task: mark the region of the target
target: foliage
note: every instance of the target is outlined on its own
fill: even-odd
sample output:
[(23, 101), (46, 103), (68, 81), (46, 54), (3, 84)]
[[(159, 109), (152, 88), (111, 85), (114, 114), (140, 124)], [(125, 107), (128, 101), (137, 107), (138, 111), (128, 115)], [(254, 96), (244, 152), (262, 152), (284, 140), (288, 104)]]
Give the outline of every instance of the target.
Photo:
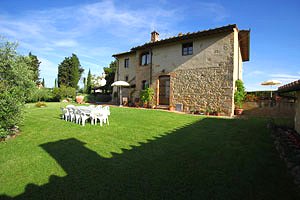
[(254, 94), (250, 94), (246, 93), (248, 94), (245, 96), (245, 101), (250, 102), (254, 102), (258, 100), (258, 97)]
[(34, 105), (37, 107), (41, 108), (42, 107), (46, 107), (47, 106), (45, 102), (38, 102)]
[(63, 85), (67, 87), (79, 88), (78, 87), (78, 83), (82, 74), (84, 70), (81, 66), (78, 57), (74, 54), (73, 53), (71, 57), (67, 57), (59, 64), (58, 69), (58, 87), (60, 87)]
[[(38, 84), (40, 79), (39, 78), (39, 74), (40, 72), (39, 67), (41, 62), (38, 59), (36, 55), (34, 55), (30, 52), (28, 56), (29, 57), (29, 61), (28, 63), (32, 72), (33, 72), (33, 81), (37, 83)], [(43, 85), (44, 87), (44, 84)]]
[(42, 86), (45, 87), (45, 81), (43, 77), (42, 82)]
[(244, 85), (242, 81), (243, 80), (236, 80), (235, 85), (236, 83), (236, 90), (234, 94), (234, 100), (236, 107), (241, 108), (242, 108), (242, 105), (244, 101), (245, 97), (246, 94)]
[(146, 89), (141, 91), (140, 96), (140, 100), (141, 100), (143, 104), (148, 104), (149, 106), (150, 102), (151, 104), (154, 96), (154, 90), (151, 88), (146, 88)]
[(90, 69), (89, 70), (86, 82), (86, 92), (87, 94), (91, 94), (92, 88), (92, 77)]
[(111, 95), (103, 94), (88, 94), (90, 95), (86, 95), (84, 99), (85, 102), (93, 103), (98, 102), (109, 102), (111, 99)]
[(33, 80), (34, 74), (29, 65), (30, 61), (30, 57), (25, 57), (20, 55), (16, 53), (17, 44), (5, 41), (4, 39), (0, 39), (0, 127), (7, 132), (12, 128), (17, 125), (21, 123), (23, 114), (23, 107), (25, 102), (31, 95), (35, 84)]
[(33, 91), (31, 96), (27, 101), (27, 102), (31, 102), (46, 101), (55, 101), (55, 99), (51, 90), (46, 88), (40, 88), (40, 89), (36, 87), (35, 87), (34, 91)]
[(101, 88), (105, 91), (103, 92), (107, 94), (112, 94), (113, 88), (111, 85), (114, 81), (115, 75), (117, 68), (117, 61), (115, 60), (110, 63), (109, 67), (105, 67), (103, 68), (104, 72), (106, 75), (105, 80), (106, 78), (106, 85)]
[(3, 127), (2, 129), (0, 125), (0, 138), (5, 138), (8, 134), (8, 133)]
[(85, 76), (83, 79), (83, 89), (81, 89), (83, 94), (84, 93), (85, 93), (87, 89), (87, 79)]
[(63, 85), (59, 88), (54, 88), (53, 90), (53, 94), (55, 98), (61, 100), (67, 98), (69, 98), (74, 99), (76, 95), (76, 89), (71, 87), (67, 87)]

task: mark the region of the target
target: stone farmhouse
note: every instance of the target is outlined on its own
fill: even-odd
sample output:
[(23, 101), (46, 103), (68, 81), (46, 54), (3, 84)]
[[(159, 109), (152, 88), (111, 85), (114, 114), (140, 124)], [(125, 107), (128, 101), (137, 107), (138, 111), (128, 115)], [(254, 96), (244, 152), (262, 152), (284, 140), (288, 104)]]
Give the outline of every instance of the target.
[(219, 111), (225, 115), (232, 116), (234, 112), (234, 103), (235, 81), (242, 78), (242, 63), (249, 60), (250, 30), (239, 30), (235, 24), (212, 29), (184, 34), (180, 33), (176, 36), (160, 40), (159, 35), (155, 30), (151, 34), (151, 41), (140, 46), (134, 47), (130, 51), (113, 55), (116, 59), (118, 63), (118, 68), (115, 76), (115, 80), (122, 80), (130, 83), (130, 87), (126, 88), (122, 88), (122, 99), (125, 101), (135, 102), (139, 100), (140, 91), (148, 87), (153, 88), (155, 92), (154, 99), (154, 106), (158, 107), (174, 107), (177, 111), (203, 110)]

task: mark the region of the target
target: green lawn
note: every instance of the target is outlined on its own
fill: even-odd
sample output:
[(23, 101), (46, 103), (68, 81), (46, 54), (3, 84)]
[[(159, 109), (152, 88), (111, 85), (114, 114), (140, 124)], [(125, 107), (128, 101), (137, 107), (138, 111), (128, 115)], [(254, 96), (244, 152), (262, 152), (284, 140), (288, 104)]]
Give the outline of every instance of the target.
[(89, 124), (84, 127), (73, 123), (63, 121), (59, 117), (61, 104), (55, 103), (49, 103), (47, 108), (36, 108), (31, 104), (27, 105), (27, 111), (21, 136), (0, 144), (0, 199), (5, 199), (11, 197), (18, 199), (295, 199), (300, 198), (300, 194), (286, 170), (284, 162), (280, 160), (272, 143), (269, 131), (266, 127), (266, 120), (260, 119), (233, 119), (209, 118), (171, 113), (162, 111), (111, 107), (110, 126), (93, 126)]

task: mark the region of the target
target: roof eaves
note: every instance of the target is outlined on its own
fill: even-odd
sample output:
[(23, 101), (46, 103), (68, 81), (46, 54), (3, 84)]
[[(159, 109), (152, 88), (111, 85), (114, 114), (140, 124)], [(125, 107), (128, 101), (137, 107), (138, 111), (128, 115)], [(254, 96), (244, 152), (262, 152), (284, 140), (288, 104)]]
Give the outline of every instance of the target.
[(131, 51), (136, 51), (134, 50), (142, 49), (150, 47), (173, 42), (177, 41), (181, 41), (183, 40), (196, 38), (210, 35), (231, 31), (235, 28), (237, 28), (237, 25), (235, 24), (231, 24), (226, 26), (215, 28), (216, 29), (211, 29), (195, 32), (183, 34), (179, 36), (175, 36), (154, 42), (149, 42), (142, 45), (138, 46), (132, 48)]
[(300, 79), (298, 80), (285, 85), (281, 86), (278, 88), (278, 92), (287, 92), (296, 91), (300, 91)]
[(111, 57), (116, 57), (120, 56), (127, 55), (135, 53), (135, 51), (126, 51), (128, 52), (123, 52), (111, 55), (113, 56)]

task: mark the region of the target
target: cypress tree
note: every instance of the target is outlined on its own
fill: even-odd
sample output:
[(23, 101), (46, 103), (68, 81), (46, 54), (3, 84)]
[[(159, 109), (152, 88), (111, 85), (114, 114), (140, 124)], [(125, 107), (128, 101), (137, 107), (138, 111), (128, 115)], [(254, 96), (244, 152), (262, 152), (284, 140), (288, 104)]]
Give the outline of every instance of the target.
[(89, 68), (88, 76), (87, 77), (86, 92), (87, 94), (91, 94), (92, 86), (92, 82), (91, 84), (92, 79), (91, 81), (92, 77), (91, 72)]

